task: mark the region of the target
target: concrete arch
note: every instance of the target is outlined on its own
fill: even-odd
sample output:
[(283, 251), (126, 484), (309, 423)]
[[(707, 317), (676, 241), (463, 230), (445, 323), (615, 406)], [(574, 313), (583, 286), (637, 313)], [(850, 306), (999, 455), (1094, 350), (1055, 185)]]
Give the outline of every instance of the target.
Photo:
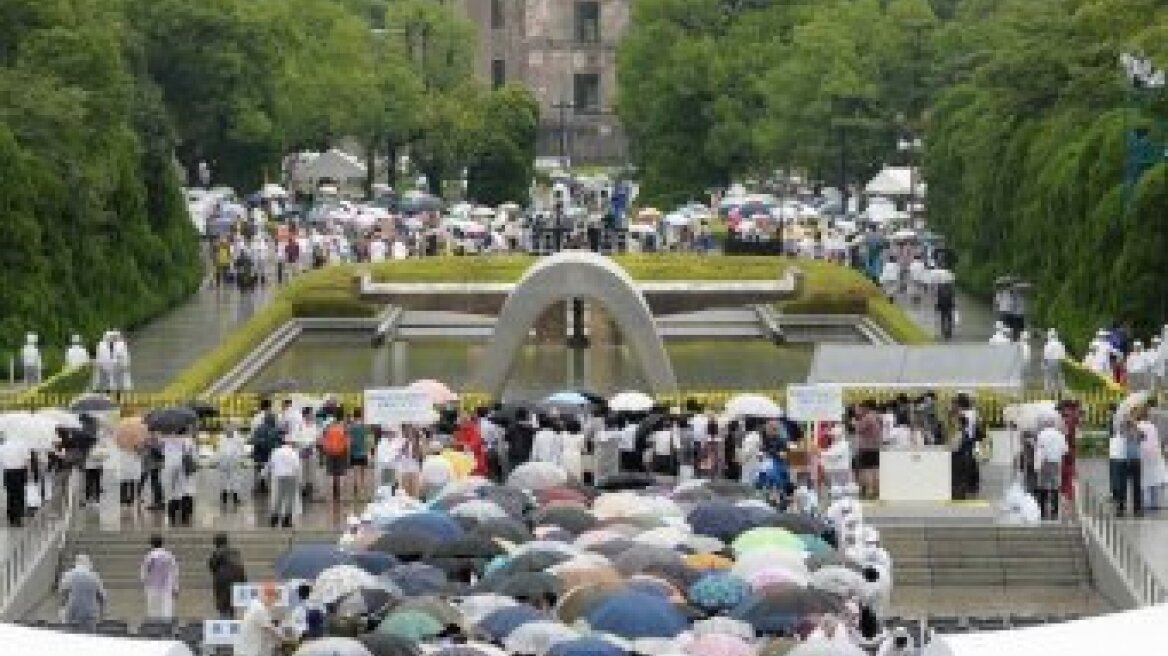
[(506, 300), (499, 315), (485, 360), (479, 375), (479, 389), (496, 396), (500, 396), (516, 356), (538, 318), (553, 303), (572, 298), (587, 298), (602, 304), (616, 323), (644, 374), (651, 391), (655, 393), (668, 393), (677, 391), (677, 384), (672, 367), (648, 305), (628, 273), (607, 257), (588, 251), (565, 251), (544, 258), (527, 270)]

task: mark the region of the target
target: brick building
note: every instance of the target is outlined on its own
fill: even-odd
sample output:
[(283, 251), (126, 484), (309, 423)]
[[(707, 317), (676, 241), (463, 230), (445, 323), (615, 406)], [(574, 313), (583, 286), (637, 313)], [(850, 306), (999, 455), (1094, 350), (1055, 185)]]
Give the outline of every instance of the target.
[(542, 157), (554, 157), (564, 153), (576, 164), (617, 164), (626, 161), (625, 139), (614, 111), (616, 92), (616, 47), (628, 24), (631, 0), (455, 0), (455, 4), (479, 27), (479, 46), (475, 64), (478, 76), (496, 86), (517, 80), (528, 86), (540, 102), (541, 114), (538, 154)]

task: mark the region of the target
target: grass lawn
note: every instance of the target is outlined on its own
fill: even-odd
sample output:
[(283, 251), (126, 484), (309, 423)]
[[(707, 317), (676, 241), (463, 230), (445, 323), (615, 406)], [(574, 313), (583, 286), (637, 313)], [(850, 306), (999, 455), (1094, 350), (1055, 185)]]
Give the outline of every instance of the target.
[[(357, 297), (357, 277), (367, 271), (377, 282), (515, 282), (537, 260), (536, 256), (513, 256), (421, 258), (368, 265), (341, 265), (308, 272), (296, 278), (267, 306), (229, 336), (218, 348), (192, 365), (168, 385), (164, 394), (180, 397), (195, 396), (230, 369), (284, 322), (296, 317), (373, 317), (381, 308)], [(795, 265), (806, 273), (802, 297), (780, 305), (784, 312), (867, 314), (895, 338), (905, 343), (930, 342), (928, 335), (894, 306), (883, 299), (878, 289), (859, 273), (847, 267), (820, 261), (764, 256), (707, 256), (692, 254), (621, 255), (614, 258), (636, 280), (652, 281), (675, 280), (776, 280), (790, 267)]]

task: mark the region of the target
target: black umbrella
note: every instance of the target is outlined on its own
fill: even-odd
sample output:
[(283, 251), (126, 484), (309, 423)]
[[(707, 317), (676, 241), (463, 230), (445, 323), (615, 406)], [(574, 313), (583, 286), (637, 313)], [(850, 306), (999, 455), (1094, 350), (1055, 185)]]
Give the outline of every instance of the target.
[(98, 412), (106, 412), (117, 408), (117, 405), (107, 396), (99, 394), (83, 394), (75, 399), (69, 406), (69, 410), (75, 413)]
[(477, 494), (482, 498), (498, 505), (512, 517), (521, 517), (534, 504), (531, 496), (523, 490), (501, 485), (491, 485), (479, 489)]
[(763, 521), (760, 525), (783, 528), (793, 533), (808, 535), (821, 535), (830, 527), (822, 520), (808, 515), (798, 514), (779, 514)]
[(381, 632), (374, 632), (361, 635), (356, 639), (374, 656), (423, 656), (424, 652), (417, 643), (406, 638)]
[(523, 403), (507, 403), (488, 414), (488, 419), (492, 422), (498, 425), (504, 426), (512, 424), (518, 421), (521, 414), (525, 413), (530, 414), (533, 409), (529, 404)]
[(645, 489), (655, 484), (655, 478), (650, 474), (639, 472), (623, 472), (607, 476), (598, 481), (596, 487), (601, 490), (610, 491), (633, 490)]
[(667, 579), (681, 589), (686, 589), (701, 575), (687, 567), (680, 553), (669, 548), (646, 545), (637, 545), (616, 557), (613, 564), (622, 575), (648, 574)]
[(621, 538), (617, 538), (593, 545), (588, 547), (587, 551), (593, 552), (604, 556), (613, 559), (635, 547), (638, 544), (629, 539)]
[(406, 527), (388, 531), (377, 538), (369, 548), (370, 551), (376, 551), (403, 558), (419, 558), (424, 556), (435, 548), (441, 541), (433, 535)]
[(505, 578), (524, 572), (540, 572), (571, 559), (570, 555), (558, 551), (544, 550), (536, 550), (527, 552), (507, 560), (492, 573), (492, 577)]
[(575, 504), (565, 503), (555, 503), (535, 512), (532, 517), (533, 524), (538, 526), (545, 525), (551, 525), (558, 526), (574, 534), (579, 534), (597, 527), (599, 522), (593, 514), (586, 508)]
[(638, 424), (635, 435), (636, 441), (642, 441), (646, 440), (656, 431), (657, 431), (668, 418), (667, 415), (657, 412), (651, 412)]
[(502, 518), (488, 520), (479, 524), (472, 532), (493, 539), (501, 539), (514, 544), (522, 544), (533, 540), (534, 538), (531, 532), (523, 522), (513, 519)]
[(503, 549), (492, 539), (484, 534), (472, 533), (454, 540), (441, 542), (434, 546), (427, 555), (427, 560), (434, 558), (451, 558), (455, 559), (472, 558), (483, 558), (488, 559), (503, 553)]
[(493, 576), (485, 577), (476, 587), (476, 591), (494, 593), (515, 598), (524, 601), (532, 601), (558, 597), (563, 592), (562, 584), (558, 578), (551, 574), (544, 572), (521, 572), (507, 576)]
[(200, 400), (191, 400), (184, 405), (194, 412), (199, 419), (213, 418), (219, 416), (220, 412), (218, 408), (208, 402)]
[(388, 590), (380, 588), (361, 587), (347, 594), (336, 602), (336, 610), (339, 614), (350, 617), (376, 614), (392, 604), (396, 603), (401, 600)]
[(146, 416), (144, 421), (151, 431), (169, 434), (185, 433), (198, 422), (198, 416), (195, 411), (188, 407), (180, 406), (173, 406), (150, 411)]
[(732, 611), (729, 617), (750, 623), (759, 634), (774, 634), (790, 631), (807, 617), (827, 613), (838, 613), (842, 608), (842, 599), (832, 594), (808, 587), (777, 587), (767, 589), (760, 594), (748, 599)]

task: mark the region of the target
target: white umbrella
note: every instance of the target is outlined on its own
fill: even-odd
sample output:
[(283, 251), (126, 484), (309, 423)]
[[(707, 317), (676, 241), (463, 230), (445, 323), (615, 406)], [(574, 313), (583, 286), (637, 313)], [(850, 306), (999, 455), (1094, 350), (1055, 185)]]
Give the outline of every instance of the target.
[(522, 625), (509, 634), (504, 641), (504, 648), (511, 653), (533, 654), (540, 656), (547, 654), (553, 646), (561, 642), (565, 642), (579, 637), (579, 632), (563, 624), (547, 621), (541, 621)]
[(652, 656), (672, 656), (683, 654), (682, 647), (678, 640), (669, 638), (640, 638), (633, 640), (632, 644), (635, 653), (639, 655)]
[(469, 214), (472, 217), (478, 219), (489, 219), (495, 217), (495, 211), (489, 207), (479, 206), (472, 209)]
[(800, 578), (806, 579), (808, 574), (803, 552), (796, 550), (766, 549), (765, 548), (751, 551), (738, 557), (731, 570), (732, 573), (745, 579), (750, 579), (753, 574), (768, 569), (782, 569)]
[(1120, 404), (1116, 409), (1115, 416), (1117, 420), (1127, 419), (1136, 409), (1147, 405), (1150, 398), (1150, 393), (1146, 391), (1140, 391), (1128, 395)]
[(778, 418), (783, 416), (782, 408), (771, 399), (760, 395), (752, 394), (741, 394), (730, 399), (725, 408), (725, 413), (732, 417)]
[(38, 411), (35, 416), (44, 418), (53, 423), (59, 428), (66, 430), (82, 430), (82, 424), (78, 415), (70, 411), (58, 408), (46, 408)]
[(617, 394), (610, 399), (608, 405), (610, 410), (618, 412), (647, 412), (654, 406), (654, 399), (648, 395), (644, 393), (636, 391), (626, 391)]
[(845, 598), (858, 594), (864, 587), (864, 579), (859, 573), (850, 568), (837, 566), (827, 566), (816, 571), (811, 574), (809, 583), (811, 587), (833, 593)]
[(378, 578), (357, 567), (349, 565), (336, 565), (325, 570), (318, 575), (312, 589), (311, 600), (326, 604), (330, 604), (351, 593), (361, 588), (384, 588)]
[(283, 198), (288, 196), (287, 192), (281, 185), (273, 183), (267, 183), (262, 188), (260, 194), (263, 198), (271, 199), (272, 198)]
[(293, 656), (374, 656), (361, 642), (351, 638), (329, 637), (304, 642), (295, 652)]
[(695, 637), (718, 634), (734, 636), (747, 640), (753, 640), (756, 634), (753, 627), (750, 623), (721, 616), (716, 616), (710, 618), (697, 621), (692, 625), (691, 634)]
[(628, 518), (639, 514), (639, 508), (644, 502), (644, 498), (632, 492), (623, 491), (602, 494), (594, 500), (592, 507), (593, 514), (600, 519)]
[(1048, 422), (1061, 426), (1062, 420), (1055, 402), (1050, 400), (1041, 400), (1008, 406), (1004, 414), (1008, 422), (1014, 423), (1018, 430), (1025, 432), (1037, 432)]
[(28, 449), (40, 451), (52, 451), (57, 440), (56, 424), (44, 416), (39, 416), (24, 412), (16, 412), (0, 415), (0, 434), (3, 434), (6, 440), (12, 440), (24, 445)]
[(488, 615), (500, 609), (520, 605), (514, 597), (490, 593), (469, 596), (454, 600), (454, 604), (470, 624), (477, 624)]
[(797, 645), (791, 651), (787, 652), (787, 656), (865, 656), (866, 652), (850, 642), (816, 637)]
[(428, 487), (435, 489), (439, 489), (453, 480), (455, 476), (453, 468), (449, 460), (440, 456), (434, 455), (426, 457), (423, 461), (421, 468), (421, 476), (422, 483)]
[(450, 509), (449, 514), (456, 517), (463, 517), (480, 521), (485, 521), (491, 519), (502, 519), (508, 516), (505, 510), (495, 503), (484, 499), (473, 499), (458, 504)]
[(508, 477), (507, 484), (512, 487), (533, 490), (541, 490), (564, 485), (567, 481), (567, 474), (563, 468), (553, 463), (535, 461), (522, 464), (515, 468)]

